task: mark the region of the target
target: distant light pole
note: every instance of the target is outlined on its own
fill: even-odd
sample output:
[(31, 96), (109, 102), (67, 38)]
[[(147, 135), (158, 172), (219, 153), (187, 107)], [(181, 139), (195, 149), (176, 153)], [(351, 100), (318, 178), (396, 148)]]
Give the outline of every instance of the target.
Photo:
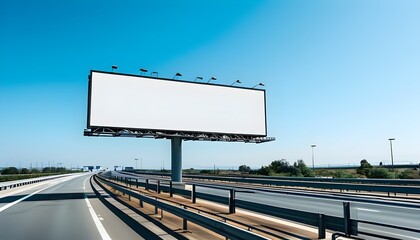
[(203, 77), (196, 77), (194, 81), (195, 82), (198, 80), (203, 80)]
[(59, 165), (61, 165), (63, 164), (59, 162), (59, 163), (56, 164), (56, 168), (55, 171), (58, 172)]
[(112, 65), (111, 69), (112, 67), (112, 72), (115, 72), (113, 71), (118, 69), (118, 66), (116, 65)]
[(137, 170), (137, 166), (138, 158), (133, 159), (135, 160), (136, 164), (136, 168)]
[(150, 76), (156, 75), (157, 79), (158, 77), (158, 72), (156, 71), (152, 71), (154, 72), (151, 72)]
[(392, 142), (393, 140), (394, 142), (395, 138), (390, 138), (388, 139), (390, 142), (390, 147), (391, 159), (392, 169), (394, 169), (393, 153)]
[(311, 145), (312, 151), (312, 169), (314, 172), (314, 148), (317, 146), (315, 145)]

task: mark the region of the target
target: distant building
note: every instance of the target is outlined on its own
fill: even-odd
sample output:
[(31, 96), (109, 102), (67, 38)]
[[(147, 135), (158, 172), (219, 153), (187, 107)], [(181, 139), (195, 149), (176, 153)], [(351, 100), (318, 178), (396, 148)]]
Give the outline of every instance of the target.
[(134, 168), (132, 167), (125, 167), (124, 170), (127, 171), (134, 171)]

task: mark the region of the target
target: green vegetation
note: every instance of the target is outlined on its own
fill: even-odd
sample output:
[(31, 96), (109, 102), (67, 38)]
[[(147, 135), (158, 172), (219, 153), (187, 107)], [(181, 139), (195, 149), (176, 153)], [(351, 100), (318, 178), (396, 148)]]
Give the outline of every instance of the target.
[(366, 159), (362, 159), (364, 160), (361, 160), (360, 164), (361, 164), (359, 168), (357, 169), (357, 173), (363, 175), (367, 177), (369, 177), (370, 174), (372, 170), (372, 168), (371, 163), (370, 165)]
[(252, 170), (248, 172), (251, 174), (255, 174), (271, 176), (284, 176), (307, 177), (315, 177), (313, 176), (322, 177), (345, 178), (370, 178), (391, 179), (395, 178), (406, 179), (411, 179), (420, 178), (420, 174), (419, 170), (413, 169), (407, 169), (400, 171), (384, 168), (382, 166), (374, 167), (365, 159), (361, 160), (359, 168), (353, 169), (317, 169), (314, 171), (306, 166), (303, 160), (297, 160), (292, 166), (285, 159), (272, 161), (270, 165), (264, 166), (257, 170)]
[(279, 160), (271, 161), (270, 165), (266, 166), (262, 166), (259, 170), (253, 171), (248, 171), (252, 174), (257, 174), (271, 176), (286, 176), (307, 177), (311, 177), (315, 176), (314, 172), (309, 168), (307, 166), (304, 162), (303, 160), (298, 160), (291, 165), (287, 160), (283, 159)]
[[(237, 170), (242, 174), (246, 173), (250, 174), (271, 176), (314, 177), (349, 178), (370, 178), (391, 179), (395, 178), (406, 179), (420, 179), (420, 171), (417, 169), (410, 169), (396, 170), (385, 168), (381, 165), (377, 167), (372, 166), (366, 159), (361, 160), (359, 167), (351, 169), (315, 169), (315, 171), (307, 167), (307, 166), (303, 160), (298, 160), (291, 165), (286, 159), (272, 161), (268, 166), (263, 166), (259, 169), (253, 170), (247, 165), (241, 165)], [(214, 172), (210, 170), (201, 170), (201, 173), (207, 174), (211, 174)], [(235, 173), (230, 170), (229, 174)]]
[(246, 165), (242, 165), (239, 167), (239, 171), (242, 173), (249, 173), (251, 170), (252, 169), (248, 166)]
[(1, 182), (18, 180), (32, 178), (62, 174), (68, 173), (81, 172), (82, 170), (78, 171), (70, 170), (62, 167), (58, 168), (51, 167), (49, 168), (45, 168), (41, 171), (37, 169), (30, 169), (24, 168), (20, 169), (20, 170), (15, 167), (9, 167), (1, 170), (0, 181)]
[(354, 178), (358, 177), (354, 175), (341, 169), (339, 169), (335, 171), (333, 175), (334, 178)]
[(373, 168), (370, 172), (368, 176), (370, 178), (376, 178), (387, 179), (391, 179), (395, 178), (395, 172), (393, 172), (389, 170), (384, 168), (379, 167), (377, 168)]
[[(394, 170), (389, 168), (385, 168), (381, 163), (379, 166), (372, 166), (366, 159), (360, 160), (360, 166), (356, 166), (353, 168), (338, 169), (326, 168), (313, 170), (309, 167), (306, 164), (303, 160), (298, 160), (291, 164), (285, 159), (273, 160), (269, 165), (263, 166), (258, 169), (253, 169), (249, 166), (244, 164), (240, 165), (237, 169), (220, 169), (215, 167), (212, 169), (196, 169), (192, 168), (183, 170), (183, 174), (197, 174), (220, 175), (235, 175), (239, 174), (244, 175), (248, 174), (251, 175), (279, 176), (288, 177), (316, 177), (339, 178), (371, 178), (392, 179), (396, 178), (401, 179), (420, 179), (420, 171), (416, 168)], [(165, 170), (161, 169), (160, 171), (154, 171), (157, 172), (170, 173), (170, 170)]]

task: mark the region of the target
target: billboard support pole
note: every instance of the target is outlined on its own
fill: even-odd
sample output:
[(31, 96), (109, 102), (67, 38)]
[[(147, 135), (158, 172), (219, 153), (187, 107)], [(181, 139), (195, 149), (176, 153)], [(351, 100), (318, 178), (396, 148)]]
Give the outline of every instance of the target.
[(182, 139), (179, 137), (175, 137), (171, 138), (171, 173), (172, 181), (175, 182), (182, 182)]

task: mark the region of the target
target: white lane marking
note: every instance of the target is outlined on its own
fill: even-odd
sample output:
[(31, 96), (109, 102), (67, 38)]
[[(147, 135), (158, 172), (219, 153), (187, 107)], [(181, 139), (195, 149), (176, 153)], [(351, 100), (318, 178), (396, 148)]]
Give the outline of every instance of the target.
[(49, 183), (47, 187), (43, 188), (21, 198), (13, 202), (7, 204), (0, 208), (0, 212), (1, 212), (7, 209), (24, 200), (38, 193), (51, 187), (55, 185), (71, 179), (75, 177), (70, 177), (72, 178), (64, 179), (59, 179), (62, 181), (58, 181), (53, 184)]
[(32, 193), (13, 202), (9, 203), (4, 206), (0, 208), (0, 212), (4, 211), (5, 210), (22, 201), (42, 191), (53, 186), (50, 186), (52, 185), (48, 186)]
[(85, 200), (87, 204), (89, 211), (94, 222), (103, 240), (111, 240), (110, 236), (108, 234), (96, 214), (87, 197), (88, 196), (85, 196)]
[[(100, 234), (103, 240), (111, 240), (110, 236), (108, 234), (100, 221), (104, 219), (102, 218), (103, 219), (98, 218), (98, 217), (88, 199), (86, 195), (85, 196), (85, 200), (90, 213), (93, 220), (96, 226), (96, 227)], [(85, 189), (85, 184), (87, 179), (91, 177), (90, 176), (84, 180), (84, 187)]]
[(57, 181), (64, 178), (72, 177), (76, 176), (80, 176), (80, 174), (75, 174), (68, 176), (64, 176), (58, 179), (50, 179), (42, 182), (39, 182), (24, 186), (18, 188), (14, 188), (1, 191), (0, 194), (0, 199), (3, 198), (15, 195), (22, 192), (27, 191), (40, 186), (45, 185), (51, 185), (51, 180), (53, 184), (55, 180)]
[[(374, 229), (366, 227), (360, 227), (361, 230), (366, 230), (364, 231), (376, 234), (375, 233), (379, 235), (386, 236), (394, 237), (400, 239), (410, 239), (417, 240), (419, 239), (415, 234), (414, 236), (398, 234), (398, 233), (384, 231), (383, 229), (379, 229), (381, 230), (379, 231), (376, 229)], [(411, 233), (406, 233), (409, 234)], [(362, 233), (361, 235), (363, 235)], [(366, 236), (365, 234), (364, 236)]]
[(91, 176), (87, 177), (84, 181), (83, 186), (84, 190), (86, 190), (86, 182), (90, 177)]

